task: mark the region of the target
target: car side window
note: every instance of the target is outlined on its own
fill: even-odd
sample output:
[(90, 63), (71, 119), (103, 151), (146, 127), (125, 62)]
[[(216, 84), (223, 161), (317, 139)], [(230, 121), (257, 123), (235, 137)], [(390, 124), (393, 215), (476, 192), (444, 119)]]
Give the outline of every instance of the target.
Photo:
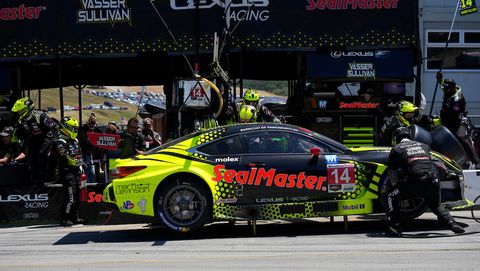
[(234, 136), (232, 137), (226, 138), (210, 143), (207, 144), (198, 148), (197, 150), (208, 155), (221, 155), (236, 154), (240, 154), (244, 153), (244, 150), (241, 142), (239, 137), (238, 136)]
[(244, 141), (247, 153), (310, 153), (310, 148), (316, 148), (320, 149), (321, 153), (329, 153), (333, 150), (327, 145), (307, 137), (294, 133), (279, 131), (267, 131), (263, 132), (254, 132), (242, 135)]
[(310, 153), (310, 149), (313, 148), (319, 148), (321, 153), (329, 153), (333, 150), (327, 145), (307, 137), (298, 134), (292, 133), (289, 134), (288, 147), (288, 153)]

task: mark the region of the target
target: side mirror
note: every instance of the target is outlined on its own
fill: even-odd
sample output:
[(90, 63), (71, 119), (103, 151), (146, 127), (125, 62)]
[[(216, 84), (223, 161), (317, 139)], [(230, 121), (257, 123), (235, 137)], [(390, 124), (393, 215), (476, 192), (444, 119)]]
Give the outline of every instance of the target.
[(309, 149), (311, 154), (315, 157), (318, 157), (319, 156), (321, 152), (319, 148), (311, 148)]

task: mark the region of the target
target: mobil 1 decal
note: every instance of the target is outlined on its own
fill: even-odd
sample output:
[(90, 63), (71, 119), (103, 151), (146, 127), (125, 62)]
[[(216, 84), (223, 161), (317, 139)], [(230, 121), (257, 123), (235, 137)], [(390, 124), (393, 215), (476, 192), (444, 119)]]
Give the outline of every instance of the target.
[(355, 190), (355, 175), (354, 164), (327, 164), (327, 175), (328, 191), (329, 193), (350, 192)]

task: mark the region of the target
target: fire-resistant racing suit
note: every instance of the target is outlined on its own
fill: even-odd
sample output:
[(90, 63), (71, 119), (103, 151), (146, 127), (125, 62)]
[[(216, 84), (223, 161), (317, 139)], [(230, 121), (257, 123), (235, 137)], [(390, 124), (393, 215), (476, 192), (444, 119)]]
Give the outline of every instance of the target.
[(408, 139), (404, 139), (392, 148), (389, 157), (390, 170), (396, 171), (399, 175), (399, 180), (401, 180), (397, 185), (387, 196), (387, 217), (389, 225), (389, 229), (393, 229), (394, 232), (400, 233), (399, 227), (400, 221), (399, 204), (401, 199), (405, 199), (418, 197), (423, 198), (428, 206), (441, 222), (449, 226), (451, 230), (457, 233), (465, 232), (455, 221), (448, 211), (440, 203), (440, 187), (437, 170), (430, 156), (430, 149), (428, 145)]
[(66, 136), (61, 134), (57, 142), (56, 149), (56, 153), (58, 161), (58, 173), (59, 173), (61, 182), (64, 188), (64, 197), (62, 217), (62, 224), (68, 226), (79, 220), (78, 217), (78, 184), (80, 173), (80, 167), (82, 163), (82, 157), (80, 147), (77, 139), (71, 139)]

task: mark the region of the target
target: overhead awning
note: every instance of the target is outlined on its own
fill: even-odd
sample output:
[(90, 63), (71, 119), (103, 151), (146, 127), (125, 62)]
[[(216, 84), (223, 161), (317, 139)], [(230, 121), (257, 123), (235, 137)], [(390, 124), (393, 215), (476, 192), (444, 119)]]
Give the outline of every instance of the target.
[(394, 81), (398, 80), (405, 81), (413, 81), (413, 73), (414, 59), (412, 50), (372, 50), (368, 51), (332, 51), (328, 53), (306, 55), (307, 71), (307, 78), (311, 80), (314, 79), (334, 81)]
[[(212, 51), (214, 33), (222, 34), (225, 26), (229, 27), (231, 36), (221, 39), (229, 41), (229, 49), (233, 51), (242, 49), (276, 51), (302, 51), (328, 47), (359, 47), (378, 46), (384, 48), (403, 48), (412, 46), (415, 42), (415, 19), (417, 12), (417, 1), (380, 0), (376, 1), (356, 0), (335, 1), (315, 0), (302, 1), (286, 0), (169, 0), (157, 1), (77, 0), (68, 1), (62, 0), (36, 1), (32, 0), (10, 0), (0, 2), (0, 32), (2, 36), (0, 43), (0, 59), (14, 59), (53, 57), (57, 55), (75, 57), (99, 56), (104, 57), (150, 52), (167, 52), (173, 55), (181, 52), (194, 53), (197, 49), (208, 53)], [(178, 45), (173, 42), (169, 32), (157, 14), (153, 4), (176, 37)]]

